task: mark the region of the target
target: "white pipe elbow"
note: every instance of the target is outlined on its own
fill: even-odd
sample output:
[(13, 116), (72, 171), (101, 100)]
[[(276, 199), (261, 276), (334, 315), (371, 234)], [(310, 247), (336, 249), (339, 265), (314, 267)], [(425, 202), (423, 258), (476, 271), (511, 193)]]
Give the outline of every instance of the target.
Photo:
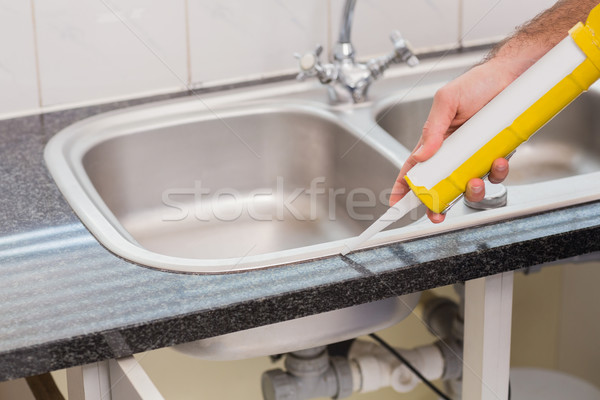
[[(360, 379), (355, 385), (354, 390), (363, 393), (374, 391), (384, 387), (391, 386), (396, 392), (405, 393), (413, 390), (420, 380), (416, 375), (387, 350), (372, 342), (356, 341), (352, 347), (349, 357), (352, 361), (355, 376)], [(444, 372), (444, 360), (441, 352), (436, 345), (428, 345), (411, 350), (398, 350), (423, 376), (430, 380), (440, 379)]]

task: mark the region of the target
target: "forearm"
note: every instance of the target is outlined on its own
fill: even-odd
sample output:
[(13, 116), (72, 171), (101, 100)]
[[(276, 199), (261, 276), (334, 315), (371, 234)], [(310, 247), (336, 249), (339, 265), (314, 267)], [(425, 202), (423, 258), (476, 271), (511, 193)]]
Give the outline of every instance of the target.
[(559, 0), (556, 4), (516, 30), (516, 32), (493, 49), (485, 61), (502, 65), (515, 78), (527, 69), (566, 36), (569, 29), (573, 27), (579, 21), (584, 22), (592, 8), (600, 3), (600, 0)]

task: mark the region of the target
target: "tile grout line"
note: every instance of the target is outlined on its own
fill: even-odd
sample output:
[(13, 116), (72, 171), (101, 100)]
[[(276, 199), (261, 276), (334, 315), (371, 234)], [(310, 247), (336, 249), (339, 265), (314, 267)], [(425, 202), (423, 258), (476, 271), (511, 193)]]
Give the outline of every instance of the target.
[(465, 0), (458, 0), (458, 46), (461, 50), (464, 46), (463, 30), (464, 20), (464, 14)]
[(193, 82), (192, 83), (191, 54), (190, 26), (189, 5), (189, 0), (184, 0), (185, 24), (185, 30), (186, 52), (186, 57), (188, 86), (191, 86)]
[(36, 79), (38, 99), (38, 105), (39, 109), (43, 109), (43, 104), (41, 82), (41, 75), (40, 70), (39, 55), (38, 36), (36, 19), (35, 14), (35, 0), (30, 0), (32, 25), (33, 35), (34, 55), (36, 75)]
[(328, 59), (329, 60), (333, 59), (333, 52), (332, 50), (333, 38), (332, 9), (332, 0), (327, 0), (326, 8), (326, 34), (327, 44), (326, 42)]

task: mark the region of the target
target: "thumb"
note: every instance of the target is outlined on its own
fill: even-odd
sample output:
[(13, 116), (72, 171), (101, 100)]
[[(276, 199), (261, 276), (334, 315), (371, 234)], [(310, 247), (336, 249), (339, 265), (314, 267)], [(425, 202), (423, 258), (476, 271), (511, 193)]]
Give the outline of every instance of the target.
[(458, 98), (455, 91), (444, 87), (438, 91), (434, 97), (434, 101), (427, 120), (424, 125), (422, 135), (422, 144), (413, 155), (414, 159), (419, 162), (425, 161), (432, 157), (440, 148), (444, 140), (452, 122), (456, 116), (458, 107)]

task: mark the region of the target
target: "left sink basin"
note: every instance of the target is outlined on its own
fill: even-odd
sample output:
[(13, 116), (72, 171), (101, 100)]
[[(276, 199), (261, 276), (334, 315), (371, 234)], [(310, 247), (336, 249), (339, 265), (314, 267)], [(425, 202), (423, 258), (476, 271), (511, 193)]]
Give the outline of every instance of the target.
[(89, 230), (109, 249), (123, 258), (148, 266), (164, 269), (191, 272), (219, 273), (297, 261), (321, 254), (327, 247), (332, 255), (340, 241), (358, 234), (386, 209), (385, 193), (400, 167), (389, 159), (326, 108), (316, 105), (276, 103), (207, 109), (197, 100), (192, 98), (156, 104), (105, 114), (74, 124), (56, 135), (47, 146), (45, 156), (48, 167), (67, 200)]

